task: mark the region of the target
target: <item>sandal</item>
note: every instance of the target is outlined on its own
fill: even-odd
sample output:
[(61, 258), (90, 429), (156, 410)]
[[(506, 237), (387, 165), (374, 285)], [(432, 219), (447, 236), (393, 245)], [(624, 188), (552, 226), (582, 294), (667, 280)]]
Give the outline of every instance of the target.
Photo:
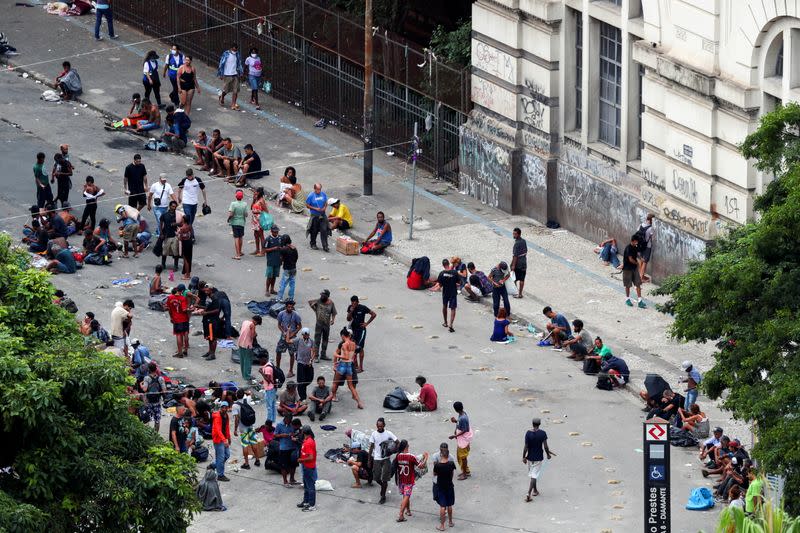
[(448, 329), (450, 333), (455, 332), (454, 328), (451, 325)]
[(533, 499), (530, 495), (526, 495), (525, 500), (525, 502), (529, 502), (533, 501)]
[(240, 106), (238, 104), (234, 104), (230, 109), (236, 111), (240, 110)]
[(401, 516), (396, 519), (396, 522), (405, 522), (406, 520), (406, 518)]

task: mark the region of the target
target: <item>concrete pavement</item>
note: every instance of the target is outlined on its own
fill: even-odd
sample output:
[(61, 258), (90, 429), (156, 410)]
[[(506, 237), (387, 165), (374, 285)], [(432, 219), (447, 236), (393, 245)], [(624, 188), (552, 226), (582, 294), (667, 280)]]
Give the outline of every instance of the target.
[[(472, 412), (486, 438), (475, 461), (491, 478), (459, 491), (459, 509), (474, 527), (521, 528), (544, 531), (588, 531), (602, 524), (619, 531), (639, 529), (641, 509), (639, 455), (640, 417), (630, 396), (593, 390), (591, 381), (557, 354), (533, 346), (532, 338), (511, 346), (490, 345), (487, 340), (492, 318), (485, 307), (462, 303), (454, 343), (439, 325), (438, 296), (403, 290), (404, 267), (389, 259), (315, 254), (303, 246), (300, 260), (314, 270), (301, 276), (298, 300), (309, 299), (325, 285), (337, 292), (341, 312), (351, 291), (367, 295), (367, 305), (382, 305), (382, 324), (370, 338), (376, 369), (362, 385), (371, 402), (366, 414), (355, 413), (361, 428), (369, 427), (380, 412), (380, 399), (395, 381), (411, 388), (416, 371), (427, 372), (448, 403), (469, 393)], [(321, 180), (330, 194), (342, 197), (356, 216), (356, 234), (369, 232), (375, 211), (382, 208), (392, 219), (396, 241), (392, 251), (399, 260), (428, 254), (435, 266), (443, 256), (458, 255), (486, 270), (501, 259), (510, 259), (510, 227), (521, 226), (531, 249), (526, 300), (511, 300), (514, 314), (542, 325), (541, 307), (547, 303), (571, 318), (582, 317), (591, 333), (602, 337), (629, 362), (634, 374), (633, 390), (645, 371), (658, 371), (673, 383), (681, 360), (694, 359), (701, 368), (707, 367), (710, 347), (675, 343), (664, 335), (670, 320), (654, 310), (634, 310), (624, 307), (619, 283), (591, 252), (592, 243), (477, 204), (441, 182), (420, 177), (414, 241), (406, 240), (410, 193), (403, 163), (379, 154), (374, 197), (360, 197), (360, 159), (344, 155), (361, 149), (356, 140), (332, 130), (312, 129), (313, 118), (268, 98), (265, 113), (221, 111), (205, 86), (204, 94), (196, 99), (193, 129), (219, 127), (240, 143), (253, 142), (273, 175), (262, 184), (274, 189), (283, 166), (296, 165), (304, 189)], [(42, 86), (3, 72), (2, 118), (21, 127), (3, 126), (2, 135), (14, 148), (2, 148), (15, 173), (5, 170), (4, 186), (14, 184), (0, 210), (3, 219), (32, 203), (18, 183), (29, 183), (33, 154), (41, 148), (49, 154), (59, 142), (68, 142), (83, 163), (76, 169), (80, 178), (91, 171), (114, 196), (120, 195), (121, 170), (143, 141), (139, 138), (103, 132), (97, 112), (79, 105), (42, 103), (35, 99)], [(165, 52), (166, 46), (126, 44), (146, 39), (122, 27), (122, 43), (96, 43), (87, 31), (90, 18), (62, 20), (34, 9), (11, 9), (9, 39), (23, 52), (14, 62), (48, 79), (57, 73), (61, 62), (45, 63), (56, 49), (58, 59), (90, 50), (112, 49), (73, 59), (84, 80), (84, 101), (94, 108), (113, 113), (125, 112), (130, 93), (139, 91), (140, 54), (152, 47)], [(233, 193), (224, 183), (209, 181), (213, 215), (200, 220), (196, 273), (214, 281), (237, 299), (236, 318), (245, 317), (242, 303), (261, 294), (263, 262), (251, 259), (231, 267), (232, 247), (222, 214)], [(519, 438), (531, 415), (545, 410), (553, 449), (560, 453), (558, 481), (562, 497), (537, 501), (532, 511), (518, 503), (525, 486), (516, 469), (514, 490), (506, 486), (513, 463), (507, 440)], [(76, 277), (60, 276), (54, 281), (74, 294), (81, 308), (110, 313), (110, 303), (133, 291), (144, 294), (144, 284), (134, 289), (94, 289), (113, 277), (152, 270), (153, 257), (130, 263), (119, 261), (106, 270), (91, 266)], [(265, 494), (288, 506), (296, 497), (263, 484), (275, 478), (251, 471), (252, 481), (233, 482), (226, 492), (231, 513), (201, 515), (196, 530), (227, 531), (233, 515), (247, 523), (239, 509), (260, 505)], [(328, 474), (337, 481), (336, 502), (355, 520), (377, 530), (394, 530), (389, 510), (352, 503), (359, 500), (375, 503), (375, 494), (351, 496), (345, 473), (328, 464)], [(426, 417), (395, 415), (389, 426), (413, 435), (415, 449), (433, 450), (450, 429), (443, 421), (447, 413)], [(162, 316), (137, 308), (137, 336), (149, 340), (161, 355), (172, 353), (172, 342)], [(690, 515), (680, 511), (690, 487), (702, 484), (696, 468), (683, 467), (673, 493), (674, 517), (689, 531), (697, 516), (708, 530), (713, 522), (709, 515)], [(172, 155), (144, 152), (151, 179), (161, 170), (178, 177), (189, 161)], [(213, 377), (208, 365), (195, 360), (185, 361), (187, 377), (200, 381)], [(298, 241), (306, 218), (279, 214), (280, 224)], [(700, 399), (713, 422), (729, 425), (724, 415)], [(346, 400), (338, 406), (347, 425), (353, 421), (353, 408)], [(417, 504), (431, 510), (425, 483), (417, 491)], [(331, 514), (319, 512), (308, 525), (326, 524)], [(213, 368), (218, 374), (233, 366), (220, 360)], [(211, 69), (202, 66), (200, 79), (213, 80)], [(421, 518), (401, 527), (429, 527)], [(606, 486), (617, 475), (626, 487)], [(688, 458), (675, 460), (675, 465), (698, 464)], [(341, 432), (320, 442), (341, 442)], [(5, 221), (6, 230), (19, 231), (12, 220)]]

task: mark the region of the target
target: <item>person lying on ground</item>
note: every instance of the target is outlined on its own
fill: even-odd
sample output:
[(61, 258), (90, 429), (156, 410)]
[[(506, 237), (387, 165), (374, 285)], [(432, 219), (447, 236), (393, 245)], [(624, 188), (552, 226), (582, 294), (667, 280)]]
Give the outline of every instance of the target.
[(144, 120), (139, 120), (135, 128), (135, 132), (140, 134), (149, 131), (161, 128), (161, 114), (157, 105), (153, 104), (146, 100), (143, 100), (142, 105), (142, 112), (147, 114)]
[(140, 93), (133, 93), (131, 100), (131, 106), (126, 117), (118, 121), (111, 123), (111, 127), (116, 129), (125, 128), (135, 128), (138, 124), (138, 122), (147, 118), (146, 107), (143, 111), (145, 101), (149, 104), (149, 100), (142, 100)]

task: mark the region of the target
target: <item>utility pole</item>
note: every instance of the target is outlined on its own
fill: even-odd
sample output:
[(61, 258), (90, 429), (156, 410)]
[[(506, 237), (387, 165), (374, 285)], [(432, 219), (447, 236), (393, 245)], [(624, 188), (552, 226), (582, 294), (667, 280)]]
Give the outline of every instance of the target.
[(417, 169), (418, 147), (418, 137), (417, 132), (418, 124), (415, 120), (414, 126), (414, 130), (412, 144), (412, 185), (411, 208), (410, 219), (409, 240), (413, 240), (414, 211), (415, 213), (415, 193)]
[(363, 103), (364, 125), (363, 137), (364, 141), (363, 166), (363, 195), (370, 196), (373, 192), (373, 151), (374, 113), (373, 63), (372, 29), (373, 23), (372, 0), (365, 0), (364, 41), (364, 99)]

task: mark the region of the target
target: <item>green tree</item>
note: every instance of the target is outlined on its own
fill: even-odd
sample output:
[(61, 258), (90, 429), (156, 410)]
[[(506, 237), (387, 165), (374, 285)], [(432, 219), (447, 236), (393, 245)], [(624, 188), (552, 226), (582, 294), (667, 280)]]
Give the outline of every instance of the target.
[(702, 388), (713, 399), (723, 398), (722, 405), (738, 420), (753, 421), (758, 441), (752, 452), (765, 472), (786, 475), (786, 510), (796, 515), (800, 510), (800, 362), (800, 188), (800, 140), (797, 136), (797, 125), (800, 121), (800, 105), (790, 104), (764, 116), (759, 129), (744, 140), (741, 152), (748, 158), (755, 157), (758, 168), (776, 173), (775, 180), (755, 205), (760, 219), (736, 228), (710, 248), (705, 260), (691, 263), (686, 274), (670, 278), (655, 292), (671, 297), (660, 309), (675, 316), (670, 333), (680, 339), (716, 343), (715, 364), (705, 375)]
[(463, 68), (469, 66), (471, 61), (471, 20), (464, 20), (458, 21), (457, 26), (454, 30), (448, 31), (441, 25), (437, 26), (433, 32), (430, 43), (430, 47), (440, 60), (454, 66)]
[(72, 315), (52, 303), (54, 291), (47, 273), (29, 267), (26, 253), (13, 249), (9, 236), (0, 235), (0, 433), (0, 519), (0, 531), (61, 533), (65, 532), (184, 531), (200, 505), (194, 494), (196, 471), (192, 458), (177, 453), (163, 439), (130, 414), (131, 401), (127, 389), (133, 383), (125, 363), (119, 357), (85, 348)]

